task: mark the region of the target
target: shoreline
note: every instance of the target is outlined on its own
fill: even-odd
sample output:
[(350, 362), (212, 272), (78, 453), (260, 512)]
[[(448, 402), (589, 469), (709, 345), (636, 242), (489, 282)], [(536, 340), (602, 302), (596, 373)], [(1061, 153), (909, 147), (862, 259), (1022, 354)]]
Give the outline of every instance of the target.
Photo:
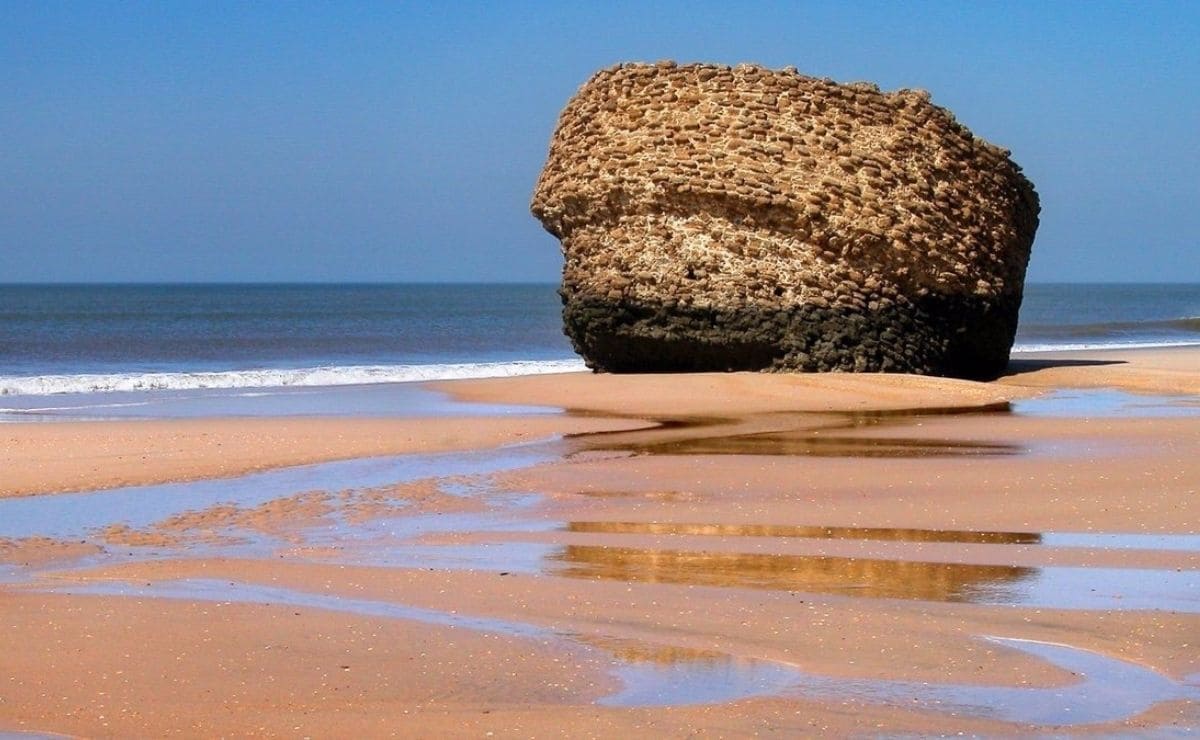
[(438, 416), (430, 418), (316, 417), (204, 417), (142, 420), (23, 422), (0, 424), (0, 469), (7, 471), (0, 483), (0, 498), (238, 476), (270, 469), (366, 457), (490, 447), (541, 437), (617, 428), (673, 417), (740, 416), (757, 413), (867, 411), (985, 407), (1030, 398), (1058, 388), (1112, 388), (1143, 394), (1200, 394), (1200, 348), (1038, 353), (1013, 359), (1014, 371), (990, 383), (908, 375), (711, 373), (686, 375), (611, 375), (586, 372), (430, 382), (420, 387), (449, 395), (454, 401), (511, 407), (559, 407), (565, 414), (521, 416)]
[[(425, 418), (215, 418), (1, 425), (3, 485), (34, 495), (0, 499), (10, 538), (0, 540), (0, 650), (6, 657), (0, 730), (91, 735), (232, 734), (387, 734), (403, 715), (405, 731), (431, 735), (678, 734), (703, 726), (734, 734), (962, 733), (992, 735), (1084, 729), (1108, 734), (1186, 732), (1200, 724), (1200, 689), (1187, 682), (1200, 668), (1192, 643), (1200, 627), (1194, 523), (1200, 520), (1200, 414), (1154, 417), (1154, 396), (1116, 416), (1020, 412), (1053, 403), (1056, 388), (1112, 387), (1182, 395), (1200, 375), (1197, 351), (1017, 359), (1017, 372), (990, 384), (914, 376), (735, 374), (668, 376), (557, 375), (439, 383), (431, 387), (464, 402), (565, 408), (566, 413)], [(124, 488), (60, 498), (34, 492), (81, 481), (126, 483), (192, 479), (166, 490)], [(428, 465), (366, 457), (438, 450), (461, 451)], [(238, 468), (278, 472), (243, 481)], [(553, 444), (496, 447), (548, 437)]]

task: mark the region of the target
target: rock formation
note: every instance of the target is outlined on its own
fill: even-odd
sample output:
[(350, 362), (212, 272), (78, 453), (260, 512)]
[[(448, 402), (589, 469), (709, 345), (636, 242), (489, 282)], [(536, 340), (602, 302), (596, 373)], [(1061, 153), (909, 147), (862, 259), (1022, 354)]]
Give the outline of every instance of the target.
[(561, 242), (565, 258), (562, 286), (565, 331), (591, 368), (616, 372), (728, 370), (886, 371), (987, 378), (1004, 370), (1014, 335), (1028, 257), (1038, 221), (1039, 199), (1007, 152), (976, 137), (920, 90), (883, 93), (871, 83), (844, 84), (751, 66), (663, 63), (621, 65), (601, 71), (585, 84), (562, 112), (533, 198), (532, 212)]

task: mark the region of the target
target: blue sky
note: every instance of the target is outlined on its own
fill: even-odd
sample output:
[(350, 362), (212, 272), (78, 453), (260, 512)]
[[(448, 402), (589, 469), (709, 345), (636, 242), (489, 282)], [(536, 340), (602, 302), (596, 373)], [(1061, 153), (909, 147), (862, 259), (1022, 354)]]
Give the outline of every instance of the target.
[(557, 244), (528, 213), (528, 202), (559, 109), (594, 70), (622, 60), (750, 61), (844, 81), (871, 80), (886, 88), (921, 87), (978, 134), (1011, 150), (1041, 194), (1044, 212), (1028, 277), (1042, 281), (1200, 281), (1200, 3), (1130, 2), (786, 3), (680, 2), (416, 3), (8, 2), (0, 13), (0, 281), (554, 281), (561, 266)]

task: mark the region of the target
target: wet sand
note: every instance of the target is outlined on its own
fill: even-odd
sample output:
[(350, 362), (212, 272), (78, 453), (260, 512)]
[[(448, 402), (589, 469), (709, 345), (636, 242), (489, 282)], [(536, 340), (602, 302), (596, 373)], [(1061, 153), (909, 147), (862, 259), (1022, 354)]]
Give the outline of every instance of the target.
[[(190, 468), (158, 467), (146, 482), (234, 474), (211, 466), (225, 451), (191, 441), (214, 429), (256, 469), (360, 455), (462, 449), (412, 469), (335, 468), (343, 485), (307, 488), (285, 476), (171, 487), (179, 505), (139, 519), (121, 518), (143, 500), (125, 491), (97, 492), (115, 511), (68, 538), (14, 528), (0, 544), (3, 673), (0, 730), (98, 735), (289, 735), (606, 736), (632, 732), (669, 735), (978, 733), (1004, 736), (1069, 732), (1185, 734), (1200, 726), (1200, 495), (1199, 351), (1189, 350), (1040, 357), (994, 384), (887, 376), (553, 376), (441, 384), (441, 388), (470, 401), (560, 406), (576, 412), (559, 417), (333, 422), (346, 443), (325, 458), (330, 420), (194, 421), (183, 438), (164, 431), (181, 422), (152, 422), (4, 426), (8, 435), (70, 434), (79, 460), (94, 450), (111, 481), (138, 480), (140, 455), (191, 449)], [(1070, 387), (1131, 389), (1143, 402), (1104, 416), (1065, 416), (1045, 390)], [(58, 490), (51, 453), (5, 446), (8, 464), (27, 467), (21, 494)], [(480, 456), (469, 449), (555, 434), (568, 437)], [(58, 495), (8, 499), (52, 519)], [(204, 505), (188, 503), (198, 485), (219, 486)]]

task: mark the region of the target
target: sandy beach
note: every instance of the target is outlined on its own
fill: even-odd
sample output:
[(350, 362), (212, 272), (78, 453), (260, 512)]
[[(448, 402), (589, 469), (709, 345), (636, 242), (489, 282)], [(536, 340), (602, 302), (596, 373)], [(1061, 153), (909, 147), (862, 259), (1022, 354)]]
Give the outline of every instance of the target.
[(471, 449), (523, 442), (542, 437), (626, 427), (631, 423), (611, 420), (532, 416), (515, 418), (355, 419), (282, 418), (141, 420), (137, 421), (10, 424), (0, 427), (5, 442), (0, 458), (5, 474), (0, 484), (0, 497), (101, 489), (204, 478), (234, 476), (267, 469), (363, 457)]
[(648, 738), (1200, 738), (1200, 178), (1200, 3), (868, 3), (549, 3), (6, 3), (0, 25), (0, 618), (0, 738)]
[(819, 734), (1186, 734), (1200, 725), (1200, 534), (1200, 348), (1023, 355), (999, 381), (983, 383), (897, 375), (555, 375), (439, 383), (436, 388), (466, 402), (560, 407), (564, 414), (423, 419), (286, 418), (3, 424), (0, 488), (0, 654), (4, 654), (0, 731), (85, 735), (540, 736)]

